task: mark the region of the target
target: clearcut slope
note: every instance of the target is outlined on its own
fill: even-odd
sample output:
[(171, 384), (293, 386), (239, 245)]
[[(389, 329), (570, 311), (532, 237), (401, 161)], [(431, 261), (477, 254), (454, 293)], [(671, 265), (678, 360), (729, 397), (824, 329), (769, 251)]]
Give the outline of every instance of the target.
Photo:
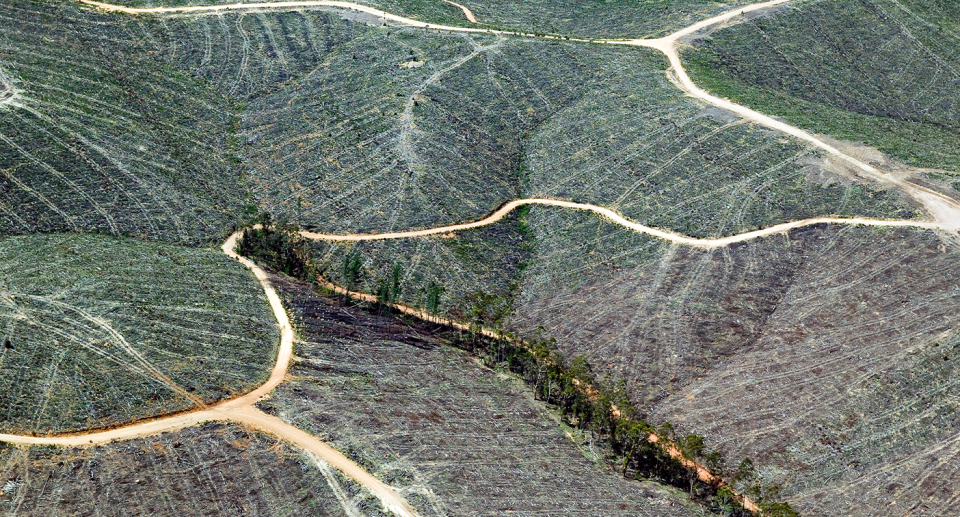
[(217, 252), (146, 243), (110, 237), (79, 235), (38, 235), (0, 239), (0, 284), (2, 288), (0, 364), (0, 402), (4, 433), (57, 433), (115, 425), (196, 407), (199, 402), (209, 403), (252, 390), (267, 378), (276, 356), (279, 331), (260, 286), (248, 269)]
[(955, 3), (943, 1), (894, 0), (842, 1), (830, 2), (798, 2), (769, 16), (762, 16), (716, 32), (681, 54), (693, 80), (708, 90), (771, 115), (778, 115), (806, 130), (856, 142), (864, 142), (911, 166), (960, 171), (960, 117), (957, 103), (960, 96), (960, 30), (956, 24), (960, 11)]
[(347, 517), (333, 487), (340, 489), (349, 504), (364, 502), (362, 496), (354, 500), (356, 490), (334, 473), (328, 478), (316, 468), (312, 460), (275, 439), (250, 432), (237, 425), (207, 424), (202, 426), (152, 437), (87, 448), (12, 447), (0, 451), (0, 476), (9, 481), (0, 494), (0, 508), (22, 516), (85, 515), (122, 510), (127, 515), (151, 515), (159, 517), (225, 516), (292, 517), (308, 514), (323, 517)]
[(426, 515), (490, 516), (495, 515), (640, 515), (675, 516), (697, 515), (699, 510), (684, 503), (685, 495), (652, 482), (627, 481), (601, 464), (591, 462), (563, 432), (551, 415), (518, 380), (480, 366), (464, 352), (448, 347), (428, 327), (379, 316), (320, 297), (302, 285), (277, 279), (282, 296), (292, 308), (303, 340), (297, 344), (298, 358), (292, 368), (290, 381), (282, 385), (271, 399), (260, 402), (260, 407), (323, 438), (396, 488)]
[(4, 234), (61, 231), (92, 231), (186, 244), (212, 243), (223, 237), (242, 212), (245, 202), (239, 169), (233, 161), (230, 140), (235, 106), (211, 86), (158, 59), (156, 42), (140, 37), (136, 18), (102, 14), (78, 8), (75, 2), (42, 3), (14, 0), (0, 4), (0, 65), (20, 90), (16, 102), (0, 106), (0, 229)]

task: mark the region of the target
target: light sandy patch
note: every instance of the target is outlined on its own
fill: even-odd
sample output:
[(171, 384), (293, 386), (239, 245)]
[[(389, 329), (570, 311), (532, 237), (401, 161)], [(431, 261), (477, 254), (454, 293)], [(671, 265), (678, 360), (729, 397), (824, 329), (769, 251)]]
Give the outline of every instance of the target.
[(3, 69), (0, 69), (0, 107), (8, 105), (15, 105), (20, 92), (16, 87), (11, 77), (5, 73)]

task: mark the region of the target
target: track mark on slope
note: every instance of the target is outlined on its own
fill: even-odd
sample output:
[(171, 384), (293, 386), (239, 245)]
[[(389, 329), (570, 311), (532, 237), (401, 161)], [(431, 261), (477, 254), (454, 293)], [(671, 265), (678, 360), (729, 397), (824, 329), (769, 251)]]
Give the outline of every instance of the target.
[(0, 107), (7, 105), (14, 105), (19, 93), (17, 89), (14, 86), (12, 81), (0, 68)]
[[(398, 122), (400, 129), (400, 133), (398, 137), (398, 153), (403, 161), (413, 170), (422, 169), (411, 133), (416, 127), (413, 116), (413, 110), (417, 102), (417, 98), (429, 87), (438, 83), (444, 75), (462, 66), (469, 61), (487, 51), (497, 48), (502, 44), (502, 39), (495, 44), (484, 47), (476, 47), (473, 52), (454, 60), (451, 64), (437, 71), (416, 87), (408, 99)], [(399, 188), (403, 189), (403, 181)]]

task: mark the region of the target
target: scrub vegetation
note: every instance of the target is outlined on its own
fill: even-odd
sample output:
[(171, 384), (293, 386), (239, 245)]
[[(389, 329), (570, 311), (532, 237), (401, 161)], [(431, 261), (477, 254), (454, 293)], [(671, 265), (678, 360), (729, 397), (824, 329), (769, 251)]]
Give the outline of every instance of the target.
[(246, 392), (266, 380), (275, 358), (280, 333), (261, 289), (249, 270), (216, 252), (100, 236), (76, 235), (36, 235), (0, 239), (0, 419), (3, 433), (35, 434), (56, 433), (110, 426), (195, 407)]

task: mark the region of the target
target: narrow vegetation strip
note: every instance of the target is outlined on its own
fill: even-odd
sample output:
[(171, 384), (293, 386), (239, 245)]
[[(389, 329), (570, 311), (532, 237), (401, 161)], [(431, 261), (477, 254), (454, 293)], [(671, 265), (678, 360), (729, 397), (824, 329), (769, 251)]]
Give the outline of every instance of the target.
[[(776, 495), (755, 484), (748, 488), (762, 499), (754, 501), (735, 491), (721, 476), (725, 462), (719, 452), (707, 452), (703, 437), (695, 434), (677, 435), (669, 422), (655, 428), (640, 416), (641, 411), (632, 404), (623, 384), (606, 385), (595, 378), (590, 365), (582, 356), (569, 361), (558, 352), (554, 340), (537, 340), (526, 342), (500, 330), (503, 316), (497, 308), (494, 297), (477, 296), (474, 301), (470, 322), (457, 321), (431, 314), (427, 309), (414, 307), (395, 300), (399, 287), (397, 277), (376, 295), (353, 291), (323, 278), (314, 262), (307, 238), (296, 226), (281, 224), (270, 227), (255, 224), (232, 237), (240, 252), (255, 257), (267, 266), (316, 284), (320, 289), (371, 304), (376, 311), (395, 311), (457, 330), (445, 336), (449, 344), (472, 354), (489, 367), (502, 369), (519, 376), (534, 392), (536, 398), (557, 407), (565, 424), (592, 435), (596, 443), (606, 448), (609, 461), (625, 476), (638, 479), (654, 478), (688, 491), (691, 498), (720, 514), (737, 516), (758, 513), (768, 516), (793, 516), (798, 514), (786, 504), (778, 500)], [(752, 464), (747, 459), (738, 469), (736, 476), (741, 481), (754, 481), (746, 472), (752, 470)]]

